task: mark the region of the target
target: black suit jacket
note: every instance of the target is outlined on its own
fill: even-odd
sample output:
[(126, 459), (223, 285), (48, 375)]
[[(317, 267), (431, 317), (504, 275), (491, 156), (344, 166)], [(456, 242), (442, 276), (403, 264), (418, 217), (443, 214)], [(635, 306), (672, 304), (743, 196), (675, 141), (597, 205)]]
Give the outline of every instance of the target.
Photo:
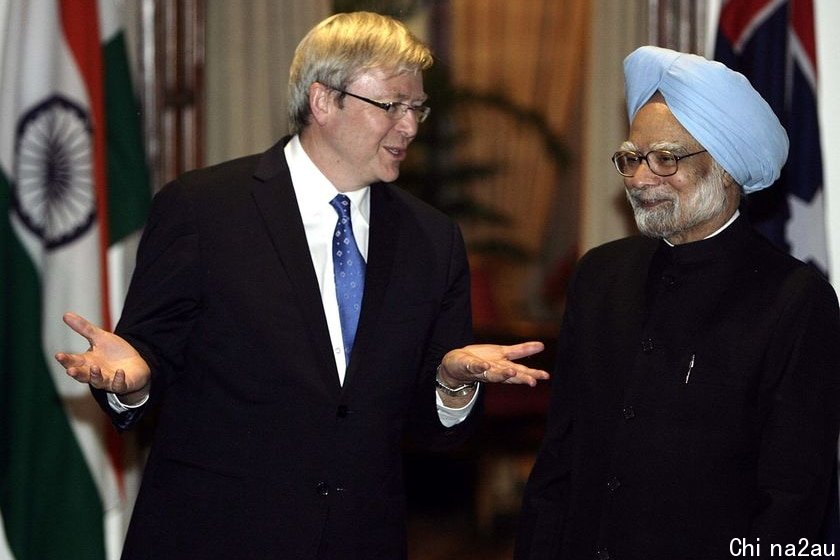
[(613, 242), (591, 251), (581, 260), (571, 287), (560, 340), (558, 364), (552, 379), (552, 400), (546, 436), (526, 489), (516, 553), (517, 560), (581, 560), (589, 558), (628, 560), (726, 560), (760, 543), (760, 557), (770, 557), (771, 545), (801, 544), (799, 538), (815, 542), (829, 496), (840, 417), (840, 321), (835, 291), (815, 270), (770, 246), (741, 217), (714, 238), (675, 247), (640, 236)]
[[(471, 342), (468, 266), (460, 231), (447, 217), (389, 184), (371, 186), (369, 248), (363, 304), (356, 340), (343, 387), (339, 384), (320, 295), (281, 142), (261, 156), (248, 157), (187, 174), (167, 186), (158, 194), (138, 252), (137, 266), (117, 332), (131, 342), (153, 368), (149, 407), (160, 407), (155, 436), (125, 546), (125, 558), (402, 558), (405, 554), (405, 506), (400, 449), (405, 436), (434, 449), (452, 446), (465, 438), (474, 423), (475, 412), (462, 424), (446, 430), (437, 418), (433, 372), (446, 351)], [(131, 429), (143, 411), (114, 416), (119, 429)]]

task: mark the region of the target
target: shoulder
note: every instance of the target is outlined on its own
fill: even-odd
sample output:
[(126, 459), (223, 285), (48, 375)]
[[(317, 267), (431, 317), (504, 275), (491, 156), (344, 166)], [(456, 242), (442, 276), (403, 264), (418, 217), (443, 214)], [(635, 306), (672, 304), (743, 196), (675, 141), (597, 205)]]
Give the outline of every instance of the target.
[(159, 231), (171, 236), (180, 236), (198, 231), (201, 223), (225, 224), (224, 216), (234, 209), (246, 207), (252, 190), (253, 172), (261, 156), (248, 156), (200, 169), (189, 171), (166, 184), (155, 194), (146, 226), (146, 232)]
[(752, 276), (764, 279), (771, 284), (777, 284), (786, 277), (803, 275), (818, 280), (821, 275), (814, 267), (797, 259), (775, 245), (749, 222), (745, 215), (741, 215), (726, 229), (720, 234), (726, 252), (729, 256), (726, 262), (734, 268)]
[(253, 154), (250, 155), (226, 161), (200, 169), (187, 172), (180, 177), (181, 181), (188, 184), (213, 184), (239, 177), (250, 177), (254, 175), (258, 165), (264, 154)]
[(219, 194), (241, 190), (243, 185), (255, 180), (254, 175), (262, 155), (250, 155), (203, 168), (185, 172), (173, 181), (164, 186), (158, 196), (193, 196), (199, 193), (202, 197), (214, 194)]
[(371, 186), (371, 199), (372, 211), (385, 209), (388, 213), (394, 213), (402, 220), (407, 220), (429, 228), (442, 228), (448, 230), (458, 227), (453, 219), (441, 211), (395, 184), (387, 183), (378, 183)]
[(584, 271), (592, 270), (601, 273), (611, 271), (619, 272), (628, 268), (635, 268), (643, 264), (647, 264), (659, 245), (659, 240), (636, 235), (608, 242), (587, 251), (579, 260), (578, 269)]
[(830, 291), (833, 295), (833, 289), (824, 275), (814, 265), (802, 261), (792, 256), (774, 245), (758, 232), (752, 230), (750, 241), (743, 252), (744, 264), (757, 285), (764, 283), (780, 286), (785, 290), (816, 290), (820, 292)]
[(377, 183), (371, 186), (372, 191), (376, 190), (381, 194), (381, 199), (389, 204), (397, 205), (403, 208), (407, 211), (435, 219), (450, 220), (443, 212), (394, 183)]
[(250, 192), (249, 187), (255, 184), (279, 179), (280, 180), (290, 181), (287, 162), (285, 158), (284, 147), (289, 138), (285, 137), (264, 152), (240, 157), (198, 169), (185, 172), (163, 187), (158, 195), (165, 197), (195, 197), (215, 203), (219, 202), (217, 197), (235, 196)]

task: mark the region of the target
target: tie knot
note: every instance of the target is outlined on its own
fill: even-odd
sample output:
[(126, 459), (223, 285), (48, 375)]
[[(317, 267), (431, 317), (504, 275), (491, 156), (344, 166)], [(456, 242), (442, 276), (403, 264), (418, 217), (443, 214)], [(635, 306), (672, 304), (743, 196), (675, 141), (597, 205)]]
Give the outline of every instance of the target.
[(350, 201), (348, 197), (343, 194), (339, 194), (330, 201), (330, 203), (339, 215), (340, 217), (347, 218), (350, 216)]

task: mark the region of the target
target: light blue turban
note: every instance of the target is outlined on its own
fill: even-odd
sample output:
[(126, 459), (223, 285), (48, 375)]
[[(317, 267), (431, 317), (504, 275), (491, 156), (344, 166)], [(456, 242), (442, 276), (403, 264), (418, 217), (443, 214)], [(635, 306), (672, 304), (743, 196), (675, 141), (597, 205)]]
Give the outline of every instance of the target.
[(728, 68), (722, 64), (699, 56), (651, 46), (645, 46), (637, 49), (624, 59), (624, 66), (628, 115), (631, 122), (641, 107), (659, 90), (670, 110), (682, 125), (743, 188), (748, 193), (768, 187), (776, 181), (787, 158), (789, 144), (787, 134), (771, 108), (743, 75)]

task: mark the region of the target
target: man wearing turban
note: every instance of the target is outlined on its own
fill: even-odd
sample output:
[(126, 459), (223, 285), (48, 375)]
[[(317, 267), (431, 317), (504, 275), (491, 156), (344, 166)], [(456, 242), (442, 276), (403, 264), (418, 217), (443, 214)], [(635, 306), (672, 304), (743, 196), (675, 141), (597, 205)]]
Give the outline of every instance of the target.
[(742, 556), (769, 557), (816, 544), (828, 503), (840, 420), (840, 315), (835, 291), (815, 269), (776, 249), (748, 225), (746, 195), (774, 184), (787, 157), (788, 137), (769, 106), (742, 75), (703, 57), (645, 46), (628, 55), (624, 63), (630, 135), (613, 157), (641, 234), (596, 247), (582, 258), (572, 279), (561, 333), (546, 434), (526, 489), (516, 550), (516, 559), (712, 560)]

